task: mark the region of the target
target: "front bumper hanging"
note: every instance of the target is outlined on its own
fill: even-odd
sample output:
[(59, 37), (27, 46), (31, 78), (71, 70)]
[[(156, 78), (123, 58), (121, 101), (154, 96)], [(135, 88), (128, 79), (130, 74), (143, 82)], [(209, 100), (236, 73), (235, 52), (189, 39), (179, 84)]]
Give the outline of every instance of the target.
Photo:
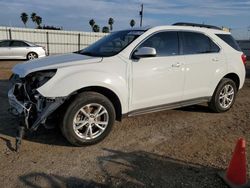
[[(14, 115), (19, 116), (21, 120), (20, 124), (16, 138), (16, 150), (18, 151), (20, 147), (22, 138), (23, 138), (26, 129), (27, 130), (34, 131), (38, 129), (38, 128), (41, 124), (45, 124), (47, 117), (53, 113), (56, 109), (63, 104), (66, 99), (66, 97), (59, 97), (51, 99), (46, 98), (39, 96), (35, 97), (37, 101), (34, 104), (34, 101), (29, 100), (30, 98), (27, 93), (25, 93), (26, 89), (21, 89), (24, 87), (22, 83), (15, 83), (11, 88), (8, 93), (8, 96), (10, 107), (9, 111)], [(20, 101), (20, 96), (17, 96), (22, 92), (21, 96), (25, 96)]]

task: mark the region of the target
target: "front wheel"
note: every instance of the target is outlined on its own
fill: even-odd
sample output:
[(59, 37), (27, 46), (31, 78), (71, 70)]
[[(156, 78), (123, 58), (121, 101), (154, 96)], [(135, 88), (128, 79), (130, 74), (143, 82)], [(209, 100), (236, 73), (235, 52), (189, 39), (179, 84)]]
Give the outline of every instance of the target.
[(37, 59), (38, 57), (38, 56), (35, 52), (31, 52), (27, 54), (27, 60)]
[(72, 144), (77, 146), (81, 146), (94, 144), (101, 141), (108, 135), (111, 130), (115, 120), (115, 111), (112, 103), (104, 96), (98, 93), (94, 92), (85, 92), (78, 95), (69, 105), (64, 115), (63, 120), (61, 124), (61, 129), (63, 134), (68, 141)]
[(237, 90), (235, 82), (232, 80), (227, 78), (223, 78), (217, 87), (213, 96), (210, 102), (209, 103), (209, 107), (215, 112), (224, 112), (229, 110), (233, 105), (234, 104), (237, 92)]

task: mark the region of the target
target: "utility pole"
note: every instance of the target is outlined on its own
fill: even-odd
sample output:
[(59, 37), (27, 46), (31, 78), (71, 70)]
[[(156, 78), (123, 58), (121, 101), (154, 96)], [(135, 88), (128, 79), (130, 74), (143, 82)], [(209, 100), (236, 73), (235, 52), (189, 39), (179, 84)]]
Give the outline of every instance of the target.
[(249, 39), (250, 41), (250, 26), (248, 26), (247, 32), (248, 30)]
[(143, 15), (143, 4), (141, 4), (141, 11), (139, 12), (140, 18), (140, 27), (142, 27), (142, 23)]

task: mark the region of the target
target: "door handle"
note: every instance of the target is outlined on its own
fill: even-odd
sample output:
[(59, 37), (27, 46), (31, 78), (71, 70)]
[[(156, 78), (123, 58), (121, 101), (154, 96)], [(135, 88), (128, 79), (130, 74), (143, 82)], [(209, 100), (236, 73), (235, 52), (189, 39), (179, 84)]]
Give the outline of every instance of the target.
[(181, 66), (181, 64), (179, 63), (174, 63), (176, 64), (172, 64), (172, 68), (173, 67), (177, 68)]

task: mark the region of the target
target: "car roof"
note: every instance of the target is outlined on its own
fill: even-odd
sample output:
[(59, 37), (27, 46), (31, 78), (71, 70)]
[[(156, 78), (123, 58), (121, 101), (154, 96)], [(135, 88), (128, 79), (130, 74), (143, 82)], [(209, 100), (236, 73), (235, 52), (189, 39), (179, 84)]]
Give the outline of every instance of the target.
[(31, 42), (23, 40), (15, 39), (7, 39), (3, 40), (0, 40), (0, 42), (7, 41), (19, 41), (24, 42), (31, 43)]
[[(161, 30), (177, 30), (190, 31), (194, 31), (206, 33), (223, 34), (231, 34), (230, 32), (222, 30), (215, 26), (213, 27), (202, 27), (202, 25), (201, 24), (197, 24), (197, 26), (185, 25), (167, 25), (157, 26), (151, 27), (153, 26), (138, 27), (126, 29), (124, 30), (139, 31), (145, 31), (152, 30), (156, 31)], [(210, 25), (206, 25), (204, 26), (208, 26)], [(201, 26), (198, 26), (199, 25)]]
[(222, 30), (211, 28), (200, 27), (192, 26), (184, 26), (170, 25), (167, 25), (163, 26), (157, 26), (153, 27), (150, 29), (149, 30), (177, 30), (190, 31), (194, 31), (206, 33), (223, 34), (230, 34), (230, 32)]

